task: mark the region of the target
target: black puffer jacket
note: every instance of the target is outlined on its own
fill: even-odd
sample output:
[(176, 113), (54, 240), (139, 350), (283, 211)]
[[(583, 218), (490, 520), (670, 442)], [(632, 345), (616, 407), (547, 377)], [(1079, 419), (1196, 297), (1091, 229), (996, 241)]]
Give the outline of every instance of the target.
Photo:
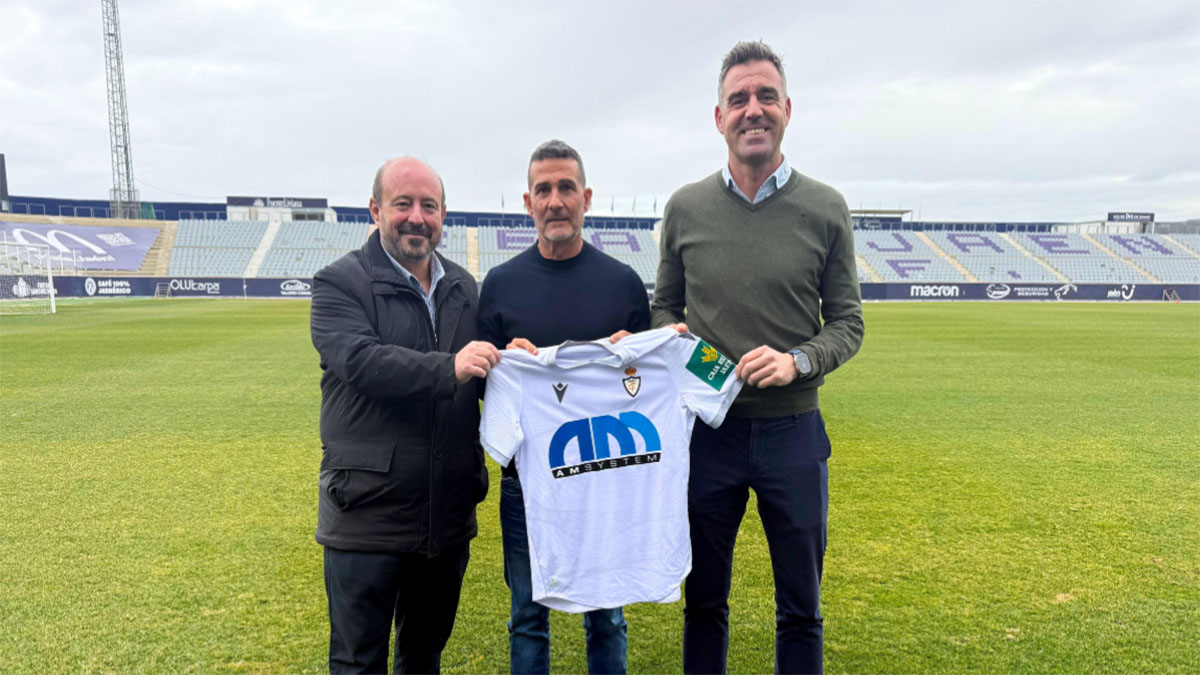
[(418, 552), (432, 556), (476, 536), (475, 506), (487, 493), (487, 474), (478, 438), (479, 416), (477, 380), (458, 386), (454, 373), (454, 353), (475, 338), (478, 291), (474, 279), (461, 267), (440, 257), (446, 275), (438, 282), (434, 296), (438, 326), (436, 339), (424, 300), (390, 264), (375, 231), (361, 250), (353, 251), (319, 271), (314, 278), (310, 324), (313, 343), (320, 355), (322, 396), (320, 432), (324, 452), (321, 464), (317, 542), (333, 548), (361, 551)]

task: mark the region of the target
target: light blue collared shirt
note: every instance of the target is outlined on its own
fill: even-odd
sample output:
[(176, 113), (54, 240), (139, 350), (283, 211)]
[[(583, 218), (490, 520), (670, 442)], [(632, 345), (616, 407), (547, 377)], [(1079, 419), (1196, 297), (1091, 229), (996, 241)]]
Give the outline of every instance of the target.
[(734, 180), (727, 164), (722, 167), (722, 175), (725, 182), (735, 193), (753, 204), (759, 203), (770, 196), (787, 183), (791, 174), (791, 170), (786, 158), (783, 158), (780, 166), (760, 187), (753, 201), (739, 188)]
[(411, 286), (419, 293), (427, 308), (434, 330), (435, 340), (437, 333), (436, 311), (433, 298), (438, 282), (444, 277), (445, 273), (443, 266), (435, 253), (431, 253), (430, 266), (431, 280), (429, 292), (425, 292), (418, 278), (406, 269), (384, 249), (385, 255), (398, 272), (407, 279)]

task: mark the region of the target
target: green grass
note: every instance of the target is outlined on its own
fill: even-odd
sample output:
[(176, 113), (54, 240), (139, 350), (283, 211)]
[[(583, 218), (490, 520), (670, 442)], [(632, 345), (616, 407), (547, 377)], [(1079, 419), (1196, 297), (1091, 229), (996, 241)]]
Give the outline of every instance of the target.
[[(823, 587), (829, 672), (1194, 672), (1200, 669), (1200, 305), (1023, 303), (869, 304), (864, 350), (822, 388), (822, 405), (833, 441), (829, 546)], [(312, 539), (316, 515), (318, 366), (308, 335), (306, 302), (117, 300), (61, 303), (59, 315), (0, 318), (0, 672), (231, 670), (285, 672), (324, 671), (327, 631), (320, 548)], [(506, 612), (494, 472), (492, 492), (483, 504), (455, 632), (442, 660), (450, 672), (507, 672)], [(738, 542), (732, 603), (731, 672), (770, 672), (773, 661), (773, 592), (765, 541), (752, 504)], [(629, 607), (631, 672), (677, 672), (680, 668), (681, 603)], [(553, 669), (574, 672), (585, 670), (579, 617), (554, 612)]]

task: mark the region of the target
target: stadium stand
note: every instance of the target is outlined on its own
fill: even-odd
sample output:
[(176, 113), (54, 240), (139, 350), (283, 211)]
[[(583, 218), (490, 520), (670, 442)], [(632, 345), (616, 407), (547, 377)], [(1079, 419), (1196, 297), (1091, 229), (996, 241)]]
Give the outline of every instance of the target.
[[(645, 283), (655, 283), (659, 258), (658, 246), (650, 230), (584, 226), (582, 233), (584, 240), (609, 255), (631, 266)], [(480, 273), (482, 278), (491, 269), (536, 243), (537, 234), (533, 227), (483, 227), (478, 229), (479, 239)]]
[[(1147, 233), (1083, 234), (1059, 231), (1053, 224), (958, 223), (922, 223), (905, 221), (878, 228), (855, 229), (859, 282), (1112, 283), (1200, 284), (1200, 233), (1184, 230), (1163, 235)], [(157, 228), (161, 231), (138, 270), (120, 271), (127, 276), (175, 276), (307, 278), (346, 251), (359, 247), (367, 231), (366, 210), (354, 218), (331, 221), (234, 221), (188, 218), (177, 221), (118, 221), (105, 218), (4, 214), (11, 222)], [(536, 243), (536, 232), (526, 214), (460, 213), (447, 216), (439, 251), (482, 279), (489, 270)], [(654, 236), (654, 219), (589, 218), (584, 225), (584, 240), (631, 266), (648, 286), (657, 278), (658, 246)]]
[(169, 274), (175, 276), (241, 276), (267, 228), (267, 223), (254, 221), (211, 221), (181, 220), (177, 229), (169, 266)]
[(1055, 274), (1033, 259), (1020, 254), (1014, 255), (979, 255), (963, 256), (957, 259), (981, 282), (1054, 282), (1060, 280)]
[[(245, 221), (185, 221), (179, 223), (168, 274), (187, 276), (240, 276), (244, 274), (254, 252), (269, 229), (269, 223)], [(360, 247), (368, 232), (367, 225), (360, 222), (290, 221), (277, 224), (277, 231), (254, 277), (311, 277), (321, 268), (350, 250)], [(465, 265), (467, 257), (467, 227), (448, 227), (443, 230), (443, 238), (439, 250), (455, 262)]]
[(947, 254), (960, 259), (964, 256), (984, 255), (989, 256), (1021, 255), (1019, 251), (1010, 244), (1001, 236), (995, 233), (973, 232), (930, 232), (926, 235), (939, 246)]
[(361, 246), (367, 232), (366, 226), (360, 223), (313, 221), (293, 221), (280, 223), (276, 234), (257, 272), (258, 277), (311, 277), (319, 269), (342, 255), (346, 251)]
[(1082, 257), (1050, 256), (1045, 259), (1074, 283), (1144, 283), (1150, 281), (1146, 276), (1122, 261), (1106, 256), (1091, 255)]
[(631, 266), (644, 283), (656, 283), (659, 258), (659, 250), (650, 231), (629, 229), (599, 229), (585, 226), (583, 233), (584, 239), (600, 250)]
[(1200, 259), (1194, 258), (1186, 259), (1182, 257), (1134, 257), (1132, 261), (1160, 281), (1166, 283), (1186, 283), (1193, 284), (1200, 283)]
[(1058, 282), (1058, 277), (1034, 259), (1018, 250), (1002, 234), (981, 232), (939, 232), (927, 232), (928, 237), (948, 255), (952, 257), (981, 282)]
[(367, 227), (360, 223), (336, 223), (320, 221), (294, 221), (281, 223), (279, 230), (273, 243), (273, 248), (330, 249), (345, 251), (360, 247), (365, 239), (368, 231)]
[(1149, 234), (1108, 234), (1101, 237), (1101, 241), (1113, 252), (1163, 282), (1174, 283), (1200, 283), (1200, 259), (1159, 235)]
[[(963, 274), (912, 232), (894, 231), (860, 231), (855, 233), (856, 250), (880, 276), (883, 281), (966, 281)], [(860, 272), (860, 281), (867, 280)]]
[(448, 226), (443, 228), (442, 240), (437, 250), (447, 258), (464, 267), (468, 268), (468, 245), (469, 235), (468, 228), (464, 226)]
[(532, 227), (479, 227), (478, 231), (480, 264), (480, 279), (484, 278), (490, 269), (504, 262), (532, 245), (536, 242), (536, 230)]
[(1169, 236), (1175, 241), (1190, 249), (1193, 253), (1200, 254), (1200, 234), (1173, 234)]
[(1021, 233), (1010, 235), (1029, 250), (1032, 254), (1041, 258), (1073, 282), (1080, 283), (1144, 283), (1150, 281), (1146, 276), (1130, 265), (1115, 257), (1082, 234), (1070, 233)]
[(176, 235), (175, 243), (176, 247), (247, 248), (252, 249), (257, 246), (267, 227), (267, 223), (258, 221), (212, 221), (180, 220)]

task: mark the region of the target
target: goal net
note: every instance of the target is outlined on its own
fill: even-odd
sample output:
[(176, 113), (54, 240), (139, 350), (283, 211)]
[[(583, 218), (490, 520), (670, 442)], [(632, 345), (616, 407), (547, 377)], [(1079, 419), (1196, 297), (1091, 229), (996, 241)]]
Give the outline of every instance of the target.
[(0, 241), (0, 314), (22, 314), (55, 313), (56, 309), (53, 288), (53, 270), (62, 267), (61, 253), (53, 252), (46, 246)]

